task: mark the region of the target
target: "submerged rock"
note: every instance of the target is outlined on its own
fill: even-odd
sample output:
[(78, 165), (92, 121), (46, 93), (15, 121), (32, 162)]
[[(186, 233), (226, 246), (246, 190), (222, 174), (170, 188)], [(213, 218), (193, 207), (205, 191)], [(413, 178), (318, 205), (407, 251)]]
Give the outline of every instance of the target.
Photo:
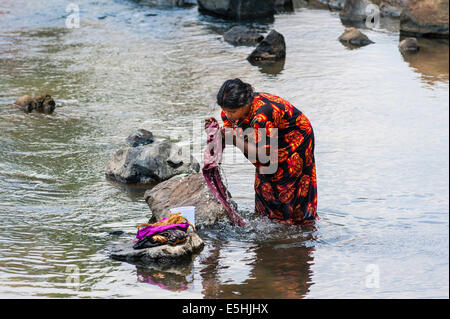
[(131, 147), (135, 147), (150, 144), (154, 142), (154, 138), (153, 133), (144, 129), (140, 129), (135, 132), (126, 138), (126, 143), (130, 145)]
[(118, 150), (107, 165), (105, 173), (106, 177), (128, 184), (148, 184), (167, 180), (174, 176), (185, 173), (192, 173), (200, 171), (200, 165), (191, 155), (189, 159), (182, 158), (182, 149), (175, 144), (165, 141), (142, 146), (134, 147)]
[(399, 50), (403, 53), (415, 53), (419, 51), (419, 44), (416, 38), (408, 37), (410, 38), (406, 38), (399, 43)]
[(120, 236), (124, 234), (125, 232), (121, 230), (114, 230), (116, 231), (112, 231), (108, 233), (109, 235), (116, 236)]
[(240, 26), (235, 26), (224, 34), (224, 40), (229, 43), (236, 46), (241, 45), (256, 45), (264, 39), (264, 36), (257, 32), (246, 27)]
[(164, 245), (151, 248), (137, 249), (133, 249), (133, 243), (119, 245), (112, 247), (110, 251), (110, 257), (117, 260), (132, 262), (145, 262), (168, 263), (173, 263), (188, 259), (192, 259), (192, 255), (201, 251), (204, 246), (203, 240), (195, 233), (190, 232), (185, 243), (173, 246), (169, 245)]
[(410, 0), (409, 4), (402, 13), (400, 17), (400, 28), (401, 34), (405, 35), (421, 37), (449, 38), (449, 0)]
[(375, 43), (368, 38), (368, 37), (359, 30), (353, 27), (348, 27), (344, 32), (339, 38), (339, 41), (346, 45), (349, 45), (357, 47), (364, 46), (373, 43)]
[(34, 111), (40, 113), (50, 114), (53, 113), (56, 107), (56, 103), (50, 95), (44, 94), (33, 98), (27, 95), (20, 97), (15, 101), (15, 105), (22, 111), (26, 113), (30, 113)]
[(238, 20), (236, 21), (245, 20), (251, 20), (261, 18), (273, 18), (275, 11), (275, 0), (198, 0), (198, 7), (200, 12), (202, 13), (227, 19)]
[(256, 48), (250, 55), (247, 60), (253, 64), (267, 63), (271, 63), (282, 60), (286, 57), (286, 46), (284, 36), (276, 31), (277, 30), (272, 30), (259, 44)]
[[(216, 199), (210, 191), (204, 179), (203, 174), (199, 173), (183, 177), (179, 176), (174, 177), (169, 180), (159, 184), (150, 190), (146, 191), (144, 198), (148, 205), (152, 213), (152, 217), (151, 222), (153, 222), (169, 216), (171, 208), (190, 206), (194, 206), (196, 214), (196, 228), (200, 228), (213, 225), (221, 221), (228, 220), (227, 214), (223, 206)], [(232, 205), (238, 206), (232, 201)]]

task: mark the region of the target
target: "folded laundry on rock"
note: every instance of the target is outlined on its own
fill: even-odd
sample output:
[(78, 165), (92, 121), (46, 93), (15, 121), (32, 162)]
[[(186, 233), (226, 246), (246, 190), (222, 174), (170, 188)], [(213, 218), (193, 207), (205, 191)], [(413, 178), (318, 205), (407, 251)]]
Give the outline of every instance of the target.
[(157, 234), (150, 237), (146, 237), (135, 244), (133, 246), (134, 249), (139, 249), (150, 248), (168, 244), (174, 246), (186, 242), (188, 235), (185, 231), (177, 229), (169, 229)]
[(136, 237), (138, 241), (133, 246), (134, 249), (139, 249), (150, 248), (168, 244), (173, 246), (182, 243), (186, 242), (187, 236), (187, 232), (190, 226), (195, 232), (195, 227), (184, 217), (179, 213), (172, 213), (166, 218), (162, 219), (156, 223), (152, 224), (145, 224), (138, 226), (138, 231)]

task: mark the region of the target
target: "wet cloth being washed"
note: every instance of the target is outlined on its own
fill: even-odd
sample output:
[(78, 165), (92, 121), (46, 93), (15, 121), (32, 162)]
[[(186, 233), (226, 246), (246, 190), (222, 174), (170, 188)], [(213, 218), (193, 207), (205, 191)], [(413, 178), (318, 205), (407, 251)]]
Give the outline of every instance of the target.
[(215, 198), (222, 204), (226, 211), (229, 218), (233, 225), (237, 225), (242, 227), (248, 225), (248, 224), (236, 211), (230, 204), (227, 195), (228, 191), (222, 181), (219, 170), (219, 166), (222, 160), (222, 153), (223, 149), (222, 142), (222, 136), (218, 122), (211, 122), (206, 128), (206, 132), (208, 136), (207, 145), (204, 155), (204, 160), (203, 175), (208, 186)]

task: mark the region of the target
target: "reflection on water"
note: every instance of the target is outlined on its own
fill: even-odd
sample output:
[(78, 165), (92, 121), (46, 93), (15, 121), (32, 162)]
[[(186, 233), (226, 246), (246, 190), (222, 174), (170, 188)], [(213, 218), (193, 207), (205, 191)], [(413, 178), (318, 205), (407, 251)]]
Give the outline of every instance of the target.
[[(414, 69), (422, 75), (423, 81), (431, 85), (436, 81), (444, 82), (448, 82), (449, 78), (449, 44), (448, 40), (436, 39), (418, 38), (420, 50), (416, 53), (407, 53), (403, 54), (404, 60), (408, 63), (410, 67)], [(399, 40), (403, 40), (403, 37)]]
[[(0, 227), (0, 297), (73, 297), (217, 298), (424, 297), (448, 297), (448, 180), (441, 176), (448, 176), (448, 41), (420, 40), (421, 50), (414, 56), (402, 56), (398, 49), (399, 32), (388, 28), (363, 30), (375, 44), (355, 50), (347, 50), (337, 39), (345, 29), (336, 12), (298, 6), (294, 14), (279, 14), (275, 20), (245, 24), (265, 34), (274, 28), (284, 35), (287, 45), (287, 60), (269, 68), (251, 65), (246, 59), (254, 48), (230, 46), (221, 36), (236, 23), (199, 15), (196, 6), (161, 6), (151, 2), (120, 0), (80, 1), (80, 29), (65, 29), (66, 5), (57, 0), (23, 1), (0, 1)], [(192, 123), (210, 116), (220, 117), (214, 96), (224, 80), (236, 77), (251, 82), (256, 89), (285, 97), (308, 116), (316, 131), (320, 221), (313, 231), (252, 220), (254, 169), (238, 150), (226, 148), (223, 165), (229, 188), (241, 211), (251, 222), (251, 227), (242, 230), (223, 224), (200, 232), (206, 247), (191, 263), (167, 268), (154, 265), (133, 265), (108, 259), (108, 246), (134, 239), (137, 225), (149, 220), (150, 212), (143, 198), (144, 188), (124, 186), (105, 179), (104, 170), (113, 153), (126, 146), (124, 139), (139, 127), (152, 131), (156, 138), (177, 138), (192, 130)], [(18, 96), (48, 92), (61, 106), (50, 116), (20, 113), (11, 104)], [(380, 287), (375, 289), (365, 286), (367, 265), (380, 267)], [(194, 156), (201, 162), (202, 151), (194, 138), (183, 144), (193, 142)], [(79, 276), (79, 287), (67, 286), (69, 276)], [(112, 236), (108, 232), (122, 230), (123, 236)]]
[(137, 271), (138, 281), (144, 283), (157, 286), (162, 289), (177, 292), (190, 289), (192, 286), (194, 281), (192, 268), (192, 264), (185, 265), (184, 263), (180, 265), (170, 265), (165, 266), (157, 265), (146, 265), (141, 267), (137, 267)]
[(271, 75), (276, 75), (282, 72), (284, 68), (285, 64), (285, 59), (282, 59), (282, 60), (271, 63), (267, 63), (263, 64), (251, 63), (254, 65), (258, 67), (260, 71), (260, 72)]
[(230, 248), (224, 245), (217, 245), (210, 249), (206, 258), (201, 261), (204, 268), (201, 274), (204, 298), (292, 298), (297, 299), (306, 296), (312, 283), (311, 281), (312, 271), (310, 267), (313, 263), (314, 247), (306, 247), (297, 241), (281, 241), (275, 245), (264, 243), (247, 248), (244, 254), (238, 250), (239, 256), (233, 255)]

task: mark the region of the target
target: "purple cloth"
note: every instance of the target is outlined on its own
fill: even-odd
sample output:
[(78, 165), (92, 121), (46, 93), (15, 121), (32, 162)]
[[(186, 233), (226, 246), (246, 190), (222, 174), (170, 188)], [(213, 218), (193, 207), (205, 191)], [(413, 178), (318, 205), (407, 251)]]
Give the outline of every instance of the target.
[[(190, 224), (186, 223), (181, 223), (183, 224), (173, 224), (161, 226), (149, 226), (139, 229), (137, 233), (136, 237), (138, 240), (142, 240), (147, 237), (150, 237), (154, 235), (170, 229), (177, 229), (182, 230), (186, 232)], [(169, 218), (165, 218), (161, 220), (160, 221), (168, 220), (167, 219)]]
[(247, 226), (248, 224), (237, 212), (230, 204), (227, 198), (227, 190), (222, 181), (219, 170), (219, 167), (222, 161), (223, 146), (222, 143), (222, 136), (218, 122), (214, 121), (205, 129), (208, 136), (206, 149), (204, 153), (204, 161), (203, 174), (206, 182), (210, 190), (215, 197), (223, 206), (226, 210), (227, 214), (233, 225), (243, 226)]

